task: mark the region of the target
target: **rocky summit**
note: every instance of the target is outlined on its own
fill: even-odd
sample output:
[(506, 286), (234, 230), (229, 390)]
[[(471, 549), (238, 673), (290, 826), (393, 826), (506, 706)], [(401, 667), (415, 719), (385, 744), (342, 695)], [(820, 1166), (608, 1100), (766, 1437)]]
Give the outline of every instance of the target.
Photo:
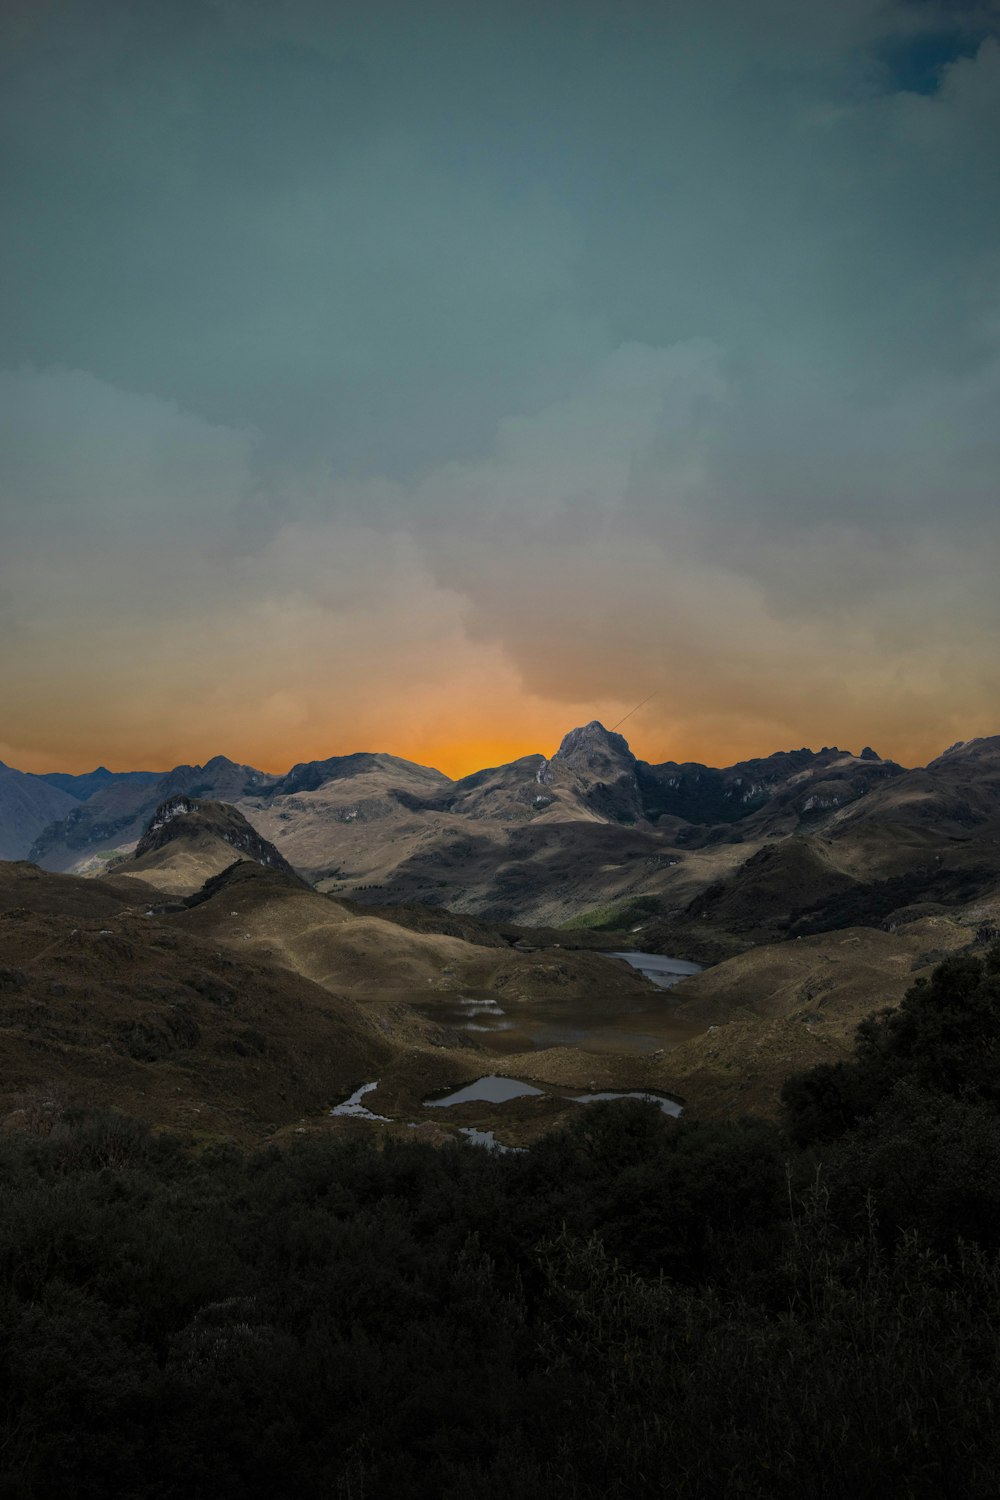
[(148, 827), (136, 846), (132, 862), (132, 870), (156, 868), (151, 857), (176, 841), (188, 842), (214, 840), (226, 846), (235, 858), (249, 859), (292, 876), (296, 873), (276, 848), (257, 833), (235, 807), (216, 801), (206, 801), (179, 794), (166, 800), (157, 807)]

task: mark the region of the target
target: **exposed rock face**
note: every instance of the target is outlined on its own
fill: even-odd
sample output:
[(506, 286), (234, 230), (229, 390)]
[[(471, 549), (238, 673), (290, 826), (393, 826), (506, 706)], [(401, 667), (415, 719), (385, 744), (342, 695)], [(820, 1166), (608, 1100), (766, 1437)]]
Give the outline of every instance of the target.
[(903, 775), (903, 768), (890, 761), (882, 761), (869, 749), (861, 757), (831, 746), (818, 751), (804, 748), (746, 761), (721, 770), (695, 763), (650, 765), (637, 763), (645, 813), (653, 820), (666, 814), (693, 824), (743, 824), (749, 833), (794, 833), (800, 820), (846, 806), (888, 780)]
[(192, 840), (213, 837), (231, 846), (238, 856), (293, 876), (295, 872), (276, 848), (256, 832), (236, 808), (219, 802), (203, 801), (179, 794), (162, 802), (156, 809), (148, 828), (136, 846), (134, 860), (138, 861), (178, 840)]
[(610, 765), (624, 764), (629, 767), (634, 767), (636, 759), (624, 737), (607, 729), (596, 720), (582, 727), (573, 729), (564, 736), (557, 754), (564, 762), (578, 769), (596, 772)]
[(699, 888), (723, 878), (764, 840), (822, 831), (846, 810), (903, 774), (901, 766), (831, 747), (782, 752), (719, 769), (695, 763), (651, 765), (635, 757), (625, 737), (595, 721), (570, 731), (551, 756), (531, 755), (451, 781), (439, 774), (381, 754), (346, 756), (304, 765), (239, 803), (247, 818), (306, 877), (331, 893), (371, 904), (434, 904), (495, 919), (556, 925), (590, 909), (652, 895), (679, 911)]
[(637, 761), (624, 737), (608, 730), (596, 720), (570, 731), (562, 741), (548, 768), (551, 776), (557, 777), (562, 770), (568, 769), (578, 778), (586, 802), (598, 814), (613, 821), (627, 823), (639, 821), (644, 815), (637, 773)]

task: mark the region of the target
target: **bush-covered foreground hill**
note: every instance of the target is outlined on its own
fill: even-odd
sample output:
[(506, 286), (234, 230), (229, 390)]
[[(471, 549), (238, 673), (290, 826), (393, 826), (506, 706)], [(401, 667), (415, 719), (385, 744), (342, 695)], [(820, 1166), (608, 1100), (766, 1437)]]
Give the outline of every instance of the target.
[(47, 1137), (11, 1136), (0, 1142), (0, 1494), (6, 1497), (275, 1497), (525, 1500), (529, 1497), (852, 1497), (993, 1497), (999, 1488), (1000, 1120), (994, 1063), (1000, 1039), (1000, 953), (948, 961), (893, 1014), (865, 1024), (855, 1064), (802, 1076), (787, 1088), (789, 1135), (753, 1119), (724, 1126), (670, 1121), (646, 1104), (596, 1105), (522, 1155), (389, 1141), (379, 1150), (362, 1135), (249, 1155), (221, 1147), (200, 1156), (121, 1117), (65, 1118)]

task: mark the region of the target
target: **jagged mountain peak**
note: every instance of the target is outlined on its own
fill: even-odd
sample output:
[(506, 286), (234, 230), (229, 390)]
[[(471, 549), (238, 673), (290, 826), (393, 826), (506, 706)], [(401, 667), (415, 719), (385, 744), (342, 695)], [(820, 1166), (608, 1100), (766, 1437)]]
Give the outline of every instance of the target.
[(583, 726), (575, 728), (565, 735), (556, 754), (565, 761), (581, 760), (588, 761), (595, 757), (614, 758), (634, 764), (635, 758), (625, 737), (605, 728), (599, 721), (594, 720)]
[(641, 799), (637, 779), (637, 762), (625, 738), (595, 720), (569, 732), (564, 738), (552, 761), (540, 768), (536, 778), (545, 785), (566, 775), (575, 783), (591, 811), (612, 822), (631, 823), (642, 817)]
[(203, 840), (207, 837), (220, 840), (232, 848), (237, 858), (241, 857), (294, 876), (294, 871), (274, 845), (260, 835), (234, 806), (221, 802), (197, 799), (184, 794), (175, 794), (159, 804), (135, 850), (133, 864), (177, 841)]

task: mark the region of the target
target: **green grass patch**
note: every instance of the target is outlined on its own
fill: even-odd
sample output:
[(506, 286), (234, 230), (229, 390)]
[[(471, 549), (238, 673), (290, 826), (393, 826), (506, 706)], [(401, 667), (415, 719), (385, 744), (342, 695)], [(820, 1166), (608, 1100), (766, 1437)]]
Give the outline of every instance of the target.
[(599, 907), (582, 913), (562, 924), (558, 930), (565, 931), (579, 930), (610, 931), (626, 930), (637, 923), (660, 914), (662, 908), (659, 900), (653, 897), (637, 897)]

